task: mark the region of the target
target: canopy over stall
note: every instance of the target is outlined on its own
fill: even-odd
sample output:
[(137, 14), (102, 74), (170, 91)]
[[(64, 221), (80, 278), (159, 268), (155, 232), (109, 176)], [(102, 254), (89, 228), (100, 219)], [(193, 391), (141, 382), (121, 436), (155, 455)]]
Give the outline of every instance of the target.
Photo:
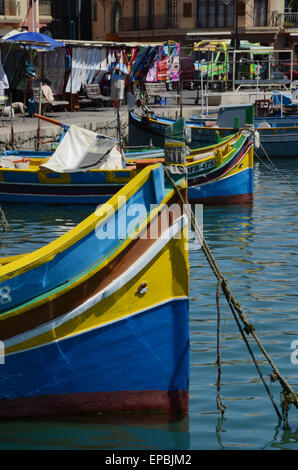
[(65, 44), (59, 41), (59, 42), (47, 35), (37, 32), (21, 32), (21, 33), (6, 37), (3, 41), (10, 42), (17, 42), (21, 46), (25, 46), (36, 49), (38, 51), (48, 51), (53, 49), (57, 47), (63, 47)]

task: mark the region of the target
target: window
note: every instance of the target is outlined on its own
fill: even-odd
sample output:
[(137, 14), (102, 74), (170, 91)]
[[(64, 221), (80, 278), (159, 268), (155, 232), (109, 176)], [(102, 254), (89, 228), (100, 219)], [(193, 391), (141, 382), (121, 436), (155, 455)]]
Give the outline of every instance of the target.
[(4, 9), (4, 0), (0, 0), (0, 15), (4, 15), (5, 14)]
[(168, 0), (168, 22), (167, 26), (170, 28), (176, 28), (177, 26), (177, 4), (176, 0)]
[(139, 0), (134, 0), (134, 29), (137, 30), (139, 29)]
[(267, 26), (268, 6), (268, 1), (266, 0), (255, 0), (254, 3), (254, 26)]
[(226, 57), (224, 52), (221, 52), (218, 58), (218, 62), (225, 63)]
[(202, 28), (234, 27), (234, 4), (233, 0), (228, 6), (224, 4), (223, 0), (197, 0), (197, 27)]
[(186, 3), (184, 3), (183, 6), (183, 17), (186, 18), (191, 18), (192, 16), (192, 3), (190, 2)]
[(93, 3), (93, 21), (97, 21), (97, 3), (95, 0)]
[(148, 16), (148, 28), (150, 29), (154, 28), (154, 0), (148, 0), (148, 7), (149, 11)]
[(122, 28), (122, 9), (120, 4), (118, 1), (114, 3), (112, 17), (112, 33), (116, 33), (120, 31)]

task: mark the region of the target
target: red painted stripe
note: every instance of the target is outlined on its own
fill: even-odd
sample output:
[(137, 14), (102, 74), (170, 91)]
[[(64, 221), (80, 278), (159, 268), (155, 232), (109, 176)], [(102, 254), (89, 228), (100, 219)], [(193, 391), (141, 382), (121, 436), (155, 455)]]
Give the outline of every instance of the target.
[(215, 205), (241, 204), (252, 204), (253, 202), (254, 195), (251, 193), (246, 193), (246, 194), (223, 196), (210, 197), (206, 198), (191, 199), (192, 204), (196, 204)]
[(71, 394), (59, 395), (49, 395), (33, 397), (27, 397), (12, 399), (4, 399), (0, 400), (0, 417), (43, 416), (56, 416), (71, 415), (89, 413), (118, 413), (163, 412), (168, 414), (177, 413), (188, 414), (189, 391), (162, 391), (150, 390), (148, 391), (130, 391), (108, 392), (95, 392)]

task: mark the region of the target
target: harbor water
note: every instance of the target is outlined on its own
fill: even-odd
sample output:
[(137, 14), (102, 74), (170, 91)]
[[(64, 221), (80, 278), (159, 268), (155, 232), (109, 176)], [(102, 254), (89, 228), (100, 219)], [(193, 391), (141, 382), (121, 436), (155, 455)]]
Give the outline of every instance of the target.
[[(198, 247), (190, 233), (190, 323), (191, 349), (190, 384), (190, 408), (188, 417), (144, 416), (118, 416), (72, 417), (57, 419), (25, 419), (1, 420), (0, 425), (0, 450), (24, 449), (143, 450), (251, 450), (298, 449), (298, 411), (293, 406), (289, 412), (289, 424), (287, 428), (280, 422), (243, 341), (235, 321), (224, 297), (220, 295), (222, 376), (222, 400), (226, 408), (223, 419), (217, 409), (216, 398), (217, 390), (216, 345), (217, 311), (216, 298), (217, 282), (202, 251)], [(298, 223), (297, 196), (281, 175), (266, 162), (267, 168), (258, 160), (255, 165), (255, 197), (253, 207), (229, 206), (203, 207), (203, 229), (206, 240), (235, 297), (243, 309), (265, 348), (289, 383), (298, 391), (298, 348), (297, 229)], [(61, 235), (85, 218), (95, 208), (78, 206), (54, 206), (2, 205), (3, 210), (14, 231), (0, 233), (0, 257), (36, 249)], [(273, 160), (282, 174), (297, 191), (298, 160), (284, 158)], [(249, 341), (276, 402), (280, 408), (280, 385), (269, 381), (271, 369), (254, 343)]]

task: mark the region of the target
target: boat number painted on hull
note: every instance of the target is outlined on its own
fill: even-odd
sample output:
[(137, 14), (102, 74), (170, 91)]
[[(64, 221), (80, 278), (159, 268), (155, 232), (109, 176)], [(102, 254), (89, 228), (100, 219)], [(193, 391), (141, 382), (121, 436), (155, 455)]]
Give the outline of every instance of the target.
[(191, 165), (193, 166), (188, 167), (188, 174), (191, 174), (202, 171), (203, 170), (208, 170), (215, 167), (215, 159), (211, 159), (213, 160), (209, 160), (196, 165)]
[(0, 302), (1, 304), (5, 304), (11, 302), (12, 299), (10, 295), (11, 289), (9, 286), (5, 286), (0, 289)]

